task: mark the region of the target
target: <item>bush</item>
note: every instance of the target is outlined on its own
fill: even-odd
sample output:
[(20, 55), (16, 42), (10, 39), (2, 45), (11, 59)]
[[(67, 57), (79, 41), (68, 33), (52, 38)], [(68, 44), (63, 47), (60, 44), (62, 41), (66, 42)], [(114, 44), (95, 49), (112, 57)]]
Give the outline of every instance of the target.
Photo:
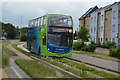
[(84, 45), (84, 43), (82, 42), (74, 42), (73, 45), (73, 50), (81, 50), (81, 49)]
[(94, 51), (96, 48), (96, 44), (91, 44), (84, 46), (81, 50), (83, 51), (94, 52)]
[(109, 48), (110, 50), (111, 47), (115, 47), (115, 43), (113, 42), (108, 42), (105, 44), (103, 44), (99, 47), (105, 48)]
[(110, 56), (119, 58), (120, 60), (120, 46), (116, 47), (115, 49), (115, 47), (111, 48), (110, 51)]

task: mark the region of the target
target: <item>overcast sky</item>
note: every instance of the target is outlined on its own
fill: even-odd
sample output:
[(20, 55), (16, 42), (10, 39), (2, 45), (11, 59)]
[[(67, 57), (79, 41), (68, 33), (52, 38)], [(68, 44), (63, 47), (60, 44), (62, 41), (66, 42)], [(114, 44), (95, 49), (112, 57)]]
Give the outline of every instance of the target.
[(34, 18), (36, 18), (43, 15), (47, 13), (54, 13), (58, 14), (56, 13), (63, 14), (68, 14), (72, 16), (74, 21), (74, 29), (77, 29), (79, 24), (78, 18), (82, 16), (90, 7), (93, 7), (97, 5), (98, 7), (102, 7), (113, 3), (116, 1), (120, 1), (118, 0), (109, 0), (106, 2), (105, 2), (98, 0), (97, 2), (93, 1), (89, 2), (89, 0), (83, 1), (85, 2), (81, 1), (72, 0), (64, 2), (65, 0), (64, 1), (60, 1), (60, 0), (57, 2), (55, 1), (49, 2), (46, 0), (44, 1), (46, 2), (42, 2), (38, 1), (40, 2), (36, 1), (38, 2), (34, 1), (36, 2), (31, 1), (31, 2), (26, 1), (26, 2), (21, 0), (22, 2), (18, 1), (20, 2), (13, 2), (15, 1), (9, 2), (5, 0), (3, 0), (2, 4), (2, 6), (0, 2), (0, 10), (2, 7), (2, 13), (0, 11), (0, 15), (2, 14), (2, 22), (9, 23), (11, 23), (15, 25), (15, 26), (19, 26), (20, 28), (20, 24), (21, 18), (20, 16), (22, 16), (22, 26), (26, 26), (27, 28), (28, 22), (28, 21)]

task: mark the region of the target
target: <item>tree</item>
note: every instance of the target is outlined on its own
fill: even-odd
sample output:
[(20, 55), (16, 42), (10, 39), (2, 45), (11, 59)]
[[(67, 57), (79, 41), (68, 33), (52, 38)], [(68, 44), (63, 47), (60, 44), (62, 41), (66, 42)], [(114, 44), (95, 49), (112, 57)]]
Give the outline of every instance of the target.
[(27, 41), (27, 27), (23, 27), (21, 30), (21, 41)]
[(2, 30), (4, 30), (7, 34), (7, 38), (10, 39), (15, 39), (16, 37), (16, 32), (17, 34), (15, 26), (11, 25), (13, 24), (7, 23), (8, 24), (2, 23)]
[(81, 27), (78, 33), (78, 38), (83, 42), (88, 41), (89, 36), (88, 35), (88, 29), (85, 27)]

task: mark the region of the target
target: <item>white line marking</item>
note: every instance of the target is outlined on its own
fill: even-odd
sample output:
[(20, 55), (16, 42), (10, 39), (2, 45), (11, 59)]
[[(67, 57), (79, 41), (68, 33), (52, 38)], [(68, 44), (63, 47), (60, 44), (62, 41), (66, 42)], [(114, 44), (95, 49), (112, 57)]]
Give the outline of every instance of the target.
[(12, 67), (11, 67), (16, 74), (19, 78), (22, 78), (18, 72)]

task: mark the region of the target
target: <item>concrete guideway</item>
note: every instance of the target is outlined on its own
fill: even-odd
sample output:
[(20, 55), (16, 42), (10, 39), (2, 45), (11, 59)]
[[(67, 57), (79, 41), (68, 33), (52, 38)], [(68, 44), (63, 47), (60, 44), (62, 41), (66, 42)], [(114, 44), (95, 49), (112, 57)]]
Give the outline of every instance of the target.
[[(18, 54), (18, 56), (12, 56), (10, 62), (13, 68), (14, 68), (14, 72), (17, 72), (17, 76), (22, 79), (29, 78), (30, 79), (30, 77), (23, 70), (19, 68), (19, 66), (16, 65), (14, 61), (15, 59), (22, 58), (22, 59), (27, 59), (27, 60), (34, 60), (30, 57), (20, 52), (15, 49), (11, 45), (13, 44), (13, 40), (11, 44), (8, 45), (8, 48)], [(60, 71), (61, 73), (63, 73), (69, 76), (72, 76), (73, 78), (78, 78), (79, 79), (82, 80), (82, 78), (74, 74), (57, 67), (44, 61), (40, 60), (39, 61), (37, 60), (39, 62), (47, 66), (51, 67), (51, 68), (53, 68), (54, 70), (56, 70), (56, 71)], [(23, 47), (23, 44), (20, 45), (18, 45), (19, 48), (22, 48), (24, 50), (28, 52), (30, 52), (28, 50)], [(34, 59), (35, 60), (35, 59)]]
[[(76, 78), (80, 78), (80, 80), (84, 80), (82, 78), (74, 74), (67, 71), (63, 69), (53, 65), (45, 61), (39, 59), (35, 57), (31, 56), (31, 58), (49, 67), (55, 70), (60, 72), (61, 73), (68, 75), (69, 77)], [(26, 49), (27, 48), (22, 47), (26, 44), (21, 44), (16, 47), (18, 47), (26, 51), (27, 52), (31, 52)]]
[(31, 80), (31, 77), (26, 74), (26, 72), (25, 72), (14, 62), (16, 58), (17, 59), (24, 59), (33, 60), (31, 58), (23, 54), (15, 49), (10, 45), (14, 44), (12, 43), (15, 42), (17, 41), (11, 41), (13, 42), (7, 45), (9, 46), (6, 46), (11, 50), (15, 52), (15, 53), (19, 55), (17, 56), (11, 56), (10, 59), (10, 66), (12, 66), (5, 69), (7, 70), (5, 70), (7, 73), (9, 78), (19, 78), (21, 80), (21, 79), (24, 80), (27, 78), (29, 78), (29, 80)]
[(119, 65), (120, 67), (120, 62), (116, 62), (108, 60), (98, 58), (87, 56), (89, 55), (83, 54), (77, 54), (73, 53), (72, 57), (70, 57), (70, 58), (80, 61), (84, 62), (98, 66), (108, 69), (115, 71), (120, 72), (120, 68)]
[[(118, 62), (116, 62), (108, 60), (98, 58), (92, 57), (88, 56), (90, 55), (84, 54), (77, 54), (73, 53), (72, 57), (69, 57), (76, 60), (85, 62), (91, 64), (104, 68), (116, 71), (118, 72), (120, 70), (119, 65), (120, 63)], [(22, 47), (26, 44), (22, 44), (18, 45), (18, 47), (28, 52), (29, 52), (26, 48)], [(109, 71), (103, 70), (104, 69), (95, 68), (101, 70), (102, 70), (109, 73), (117, 75), (120, 75), (117, 73), (113, 73)]]

